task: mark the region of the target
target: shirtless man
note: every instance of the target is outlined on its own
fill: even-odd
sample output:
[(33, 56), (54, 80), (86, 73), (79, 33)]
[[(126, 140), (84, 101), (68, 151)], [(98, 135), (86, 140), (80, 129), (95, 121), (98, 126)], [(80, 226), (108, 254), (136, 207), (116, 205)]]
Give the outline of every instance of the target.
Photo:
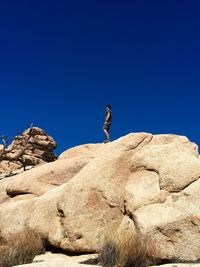
[(111, 105), (107, 104), (109, 105), (106, 105), (106, 113), (105, 120), (103, 128), (103, 130), (106, 136), (106, 141), (105, 139), (104, 143), (110, 142), (110, 138), (109, 131), (111, 125), (112, 119)]

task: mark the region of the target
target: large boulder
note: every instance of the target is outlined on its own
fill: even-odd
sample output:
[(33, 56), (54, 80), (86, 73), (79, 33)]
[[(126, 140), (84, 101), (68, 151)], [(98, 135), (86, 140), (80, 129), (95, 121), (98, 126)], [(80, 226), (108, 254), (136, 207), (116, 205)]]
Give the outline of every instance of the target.
[(53, 188), (67, 182), (81, 170), (84, 166), (88, 164), (89, 160), (85, 158), (78, 158), (74, 159), (68, 158), (70, 159), (65, 159), (42, 165), (30, 170), (17, 175), (16, 177), (13, 176), (3, 181), (4, 187), (6, 190), (8, 195), (15, 196), (23, 194), (28, 194), (28, 193), (39, 196), (43, 194)]
[(63, 152), (59, 157), (59, 159), (73, 158), (78, 157), (80, 158), (81, 156), (90, 158), (94, 158), (100, 150), (100, 149), (105, 146), (102, 144), (83, 144), (85, 145), (80, 145), (69, 149)]
[[(27, 226), (43, 235), (48, 241), (50, 245), (61, 248), (67, 251), (80, 252), (93, 252), (99, 250), (104, 234), (111, 226), (114, 232), (127, 216), (133, 221), (135, 229), (143, 234), (151, 233), (162, 250), (162, 259), (171, 261), (175, 258), (184, 261), (197, 261), (200, 257), (200, 207), (199, 203), (200, 193), (200, 163), (197, 145), (191, 142), (185, 137), (173, 135), (153, 135), (146, 133), (135, 133), (123, 137), (111, 143), (98, 145), (77, 147), (66, 152), (56, 162), (45, 164), (46, 168), (38, 167), (32, 170), (27, 171), (27, 175), (17, 175), (2, 185), (2, 192), (7, 192), (7, 198), (12, 198), (11, 202), (2, 198), (0, 208), (0, 225), (3, 236), (8, 232), (21, 231)], [(85, 163), (81, 163), (76, 171), (71, 171), (70, 166), (76, 166), (76, 159), (87, 159)], [(34, 195), (32, 199), (15, 200), (17, 193), (29, 196)], [(20, 192), (20, 184), (23, 188)]]
[[(105, 145), (99, 144), (88, 145), (80, 146), (70, 149), (66, 150), (58, 160), (47, 164), (43, 164), (37, 167), (18, 174), (19, 175), (12, 176), (2, 180), (0, 184), (0, 203), (1, 201), (1, 196), (5, 196), (5, 194), (1, 195), (1, 193), (5, 193), (6, 190), (7, 195), (13, 198), (18, 199), (26, 198), (30, 198), (29, 193), (33, 197), (41, 195), (53, 188), (60, 185), (66, 183), (73, 177), (86, 165), (95, 157), (94, 151)], [(83, 154), (82, 150), (86, 149), (88, 153)], [(87, 149), (91, 147), (93, 149)]]

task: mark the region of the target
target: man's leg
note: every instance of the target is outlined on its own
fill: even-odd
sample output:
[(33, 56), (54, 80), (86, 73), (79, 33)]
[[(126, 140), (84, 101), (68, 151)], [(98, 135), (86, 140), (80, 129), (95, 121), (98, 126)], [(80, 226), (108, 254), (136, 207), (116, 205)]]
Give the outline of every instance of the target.
[(103, 130), (106, 136), (107, 140), (110, 140), (110, 136), (108, 131), (106, 131), (108, 130), (104, 128)]

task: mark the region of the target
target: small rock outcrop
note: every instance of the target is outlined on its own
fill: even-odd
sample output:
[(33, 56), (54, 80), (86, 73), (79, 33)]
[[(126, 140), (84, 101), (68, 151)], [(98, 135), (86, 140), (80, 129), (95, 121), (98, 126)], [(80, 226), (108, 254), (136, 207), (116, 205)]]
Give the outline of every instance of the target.
[(21, 172), (26, 169), (28, 169), (40, 164), (54, 161), (57, 157), (53, 152), (57, 145), (53, 138), (46, 133), (43, 129), (36, 127), (31, 127), (26, 130), (20, 135), (16, 136), (10, 145), (6, 147), (2, 145), (0, 147), (0, 178), (3, 178), (7, 176)]

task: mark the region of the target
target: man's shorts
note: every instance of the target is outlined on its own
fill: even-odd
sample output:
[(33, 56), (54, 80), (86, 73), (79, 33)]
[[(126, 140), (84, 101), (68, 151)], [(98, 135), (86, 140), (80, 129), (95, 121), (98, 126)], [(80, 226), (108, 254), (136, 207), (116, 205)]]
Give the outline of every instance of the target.
[(107, 131), (109, 131), (111, 124), (112, 123), (109, 123), (105, 122), (103, 128), (104, 129)]

